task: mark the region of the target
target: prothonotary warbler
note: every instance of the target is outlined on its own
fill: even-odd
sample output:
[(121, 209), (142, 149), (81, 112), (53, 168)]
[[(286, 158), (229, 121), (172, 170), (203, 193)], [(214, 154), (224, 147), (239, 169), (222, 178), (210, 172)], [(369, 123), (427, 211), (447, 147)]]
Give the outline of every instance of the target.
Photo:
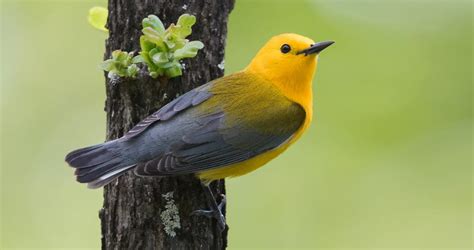
[(308, 127), (312, 118), (312, 81), (316, 70), (319, 53), (333, 43), (332, 41), (318, 42), (297, 34), (281, 34), (270, 39), (260, 50), (247, 67), (243, 70), (215, 80), (194, 89), (174, 100), (143, 120), (122, 137), (118, 139), (73, 151), (66, 156), (66, 162), (76, 170), (77, 181), (88, 184), (89, 188), (97, 188), (107, 184), (126, 172), (132, 170), (139, 176), (170, 176), (194, 173), (204, 184), (222, 178), (239, 176), (255, 170), (280, 154), (299, 138)]

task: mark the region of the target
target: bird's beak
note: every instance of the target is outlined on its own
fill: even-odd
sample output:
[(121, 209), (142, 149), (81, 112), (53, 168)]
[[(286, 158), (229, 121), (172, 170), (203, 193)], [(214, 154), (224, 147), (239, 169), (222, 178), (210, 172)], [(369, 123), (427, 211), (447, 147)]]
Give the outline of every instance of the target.
[(311, 45), (310, 47), (303, 50), (297, 52), (297, 55), (302, 54), (303, 54), (306, 56), (312, 54), (318, 53), (320, 52), (334, 43), (336, 43), (333, 41), (322, 41), (324, 42), (319, 42)]

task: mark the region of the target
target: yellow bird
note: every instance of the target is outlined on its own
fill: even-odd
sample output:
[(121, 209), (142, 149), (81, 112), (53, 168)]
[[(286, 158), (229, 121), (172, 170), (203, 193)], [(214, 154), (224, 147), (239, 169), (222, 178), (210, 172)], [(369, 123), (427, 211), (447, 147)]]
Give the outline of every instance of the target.
[[(243, 175), (260, 167), (284, 151), (301, 136), (308, 127), (312, 118), (312, 81), (316, 70), (319, 53), (335, 42), (329, 41), (316, 43), (307, 37), (295, 34), (281, 34), (270, 39), (244, 70), (212, 81), (194, 89), (179, 97), (139, 123), (121, 138), (96, 145), (76, 150), (66, 155), (66, 160), (76, 171), (77, 180), (93, 188), (101, 187), (126, 172), (133, 169), (138, 176), (169, 176), (193, 173), (206, 184), (214, 180)], [(217, 209), (214, 199), (213, 209)]]

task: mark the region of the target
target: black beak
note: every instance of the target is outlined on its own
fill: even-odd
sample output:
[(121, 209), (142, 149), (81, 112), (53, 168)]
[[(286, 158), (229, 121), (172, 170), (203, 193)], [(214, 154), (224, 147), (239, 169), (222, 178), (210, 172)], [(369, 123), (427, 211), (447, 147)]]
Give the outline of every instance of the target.
[(336, 43), (333, 41), (322, 41), (324, 42), (320, 42), (313, 44), (308, 48), (297, 52), (297, 56), (299, 54), (303, 54), (303, 52), (305, 56), (312, 54), (318, 53), (320, 52), (334, 43)]

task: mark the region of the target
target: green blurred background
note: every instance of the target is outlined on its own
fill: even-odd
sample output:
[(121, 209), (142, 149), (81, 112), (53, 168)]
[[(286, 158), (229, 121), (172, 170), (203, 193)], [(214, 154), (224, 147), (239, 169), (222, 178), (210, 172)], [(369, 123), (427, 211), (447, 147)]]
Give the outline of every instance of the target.
[[(315, 120), (308, 133), (282, 156), (250, 175), (228, 181), (228, 216), (230, 249), (247, 248), (292, 248), (429, 249), (472, 249), (472, 162), (472, 1), (347, 0), (327, 1), (250, 1), (238, 0), (230, 18), (226, 59), (226, 74), (243, 68), (263, 43), (273, 35), (285, 32), (299, 33), (317, 40), (336, 40), (336, 44), (322, 54), (315, 82)], [(1, 248), (100, 248), (98, 211), (102, 204), (102, 192), (90, 190), (74, 181), (73, 171), (62, 161), (68, 150), (105, 140), (104, 76), (98, 67), (103, 55), (105, 34), (94, 29), (85, 22), (88, 9), (95, 5), (106, 5), (106, 1), (4, 1), (1, 5)]]

